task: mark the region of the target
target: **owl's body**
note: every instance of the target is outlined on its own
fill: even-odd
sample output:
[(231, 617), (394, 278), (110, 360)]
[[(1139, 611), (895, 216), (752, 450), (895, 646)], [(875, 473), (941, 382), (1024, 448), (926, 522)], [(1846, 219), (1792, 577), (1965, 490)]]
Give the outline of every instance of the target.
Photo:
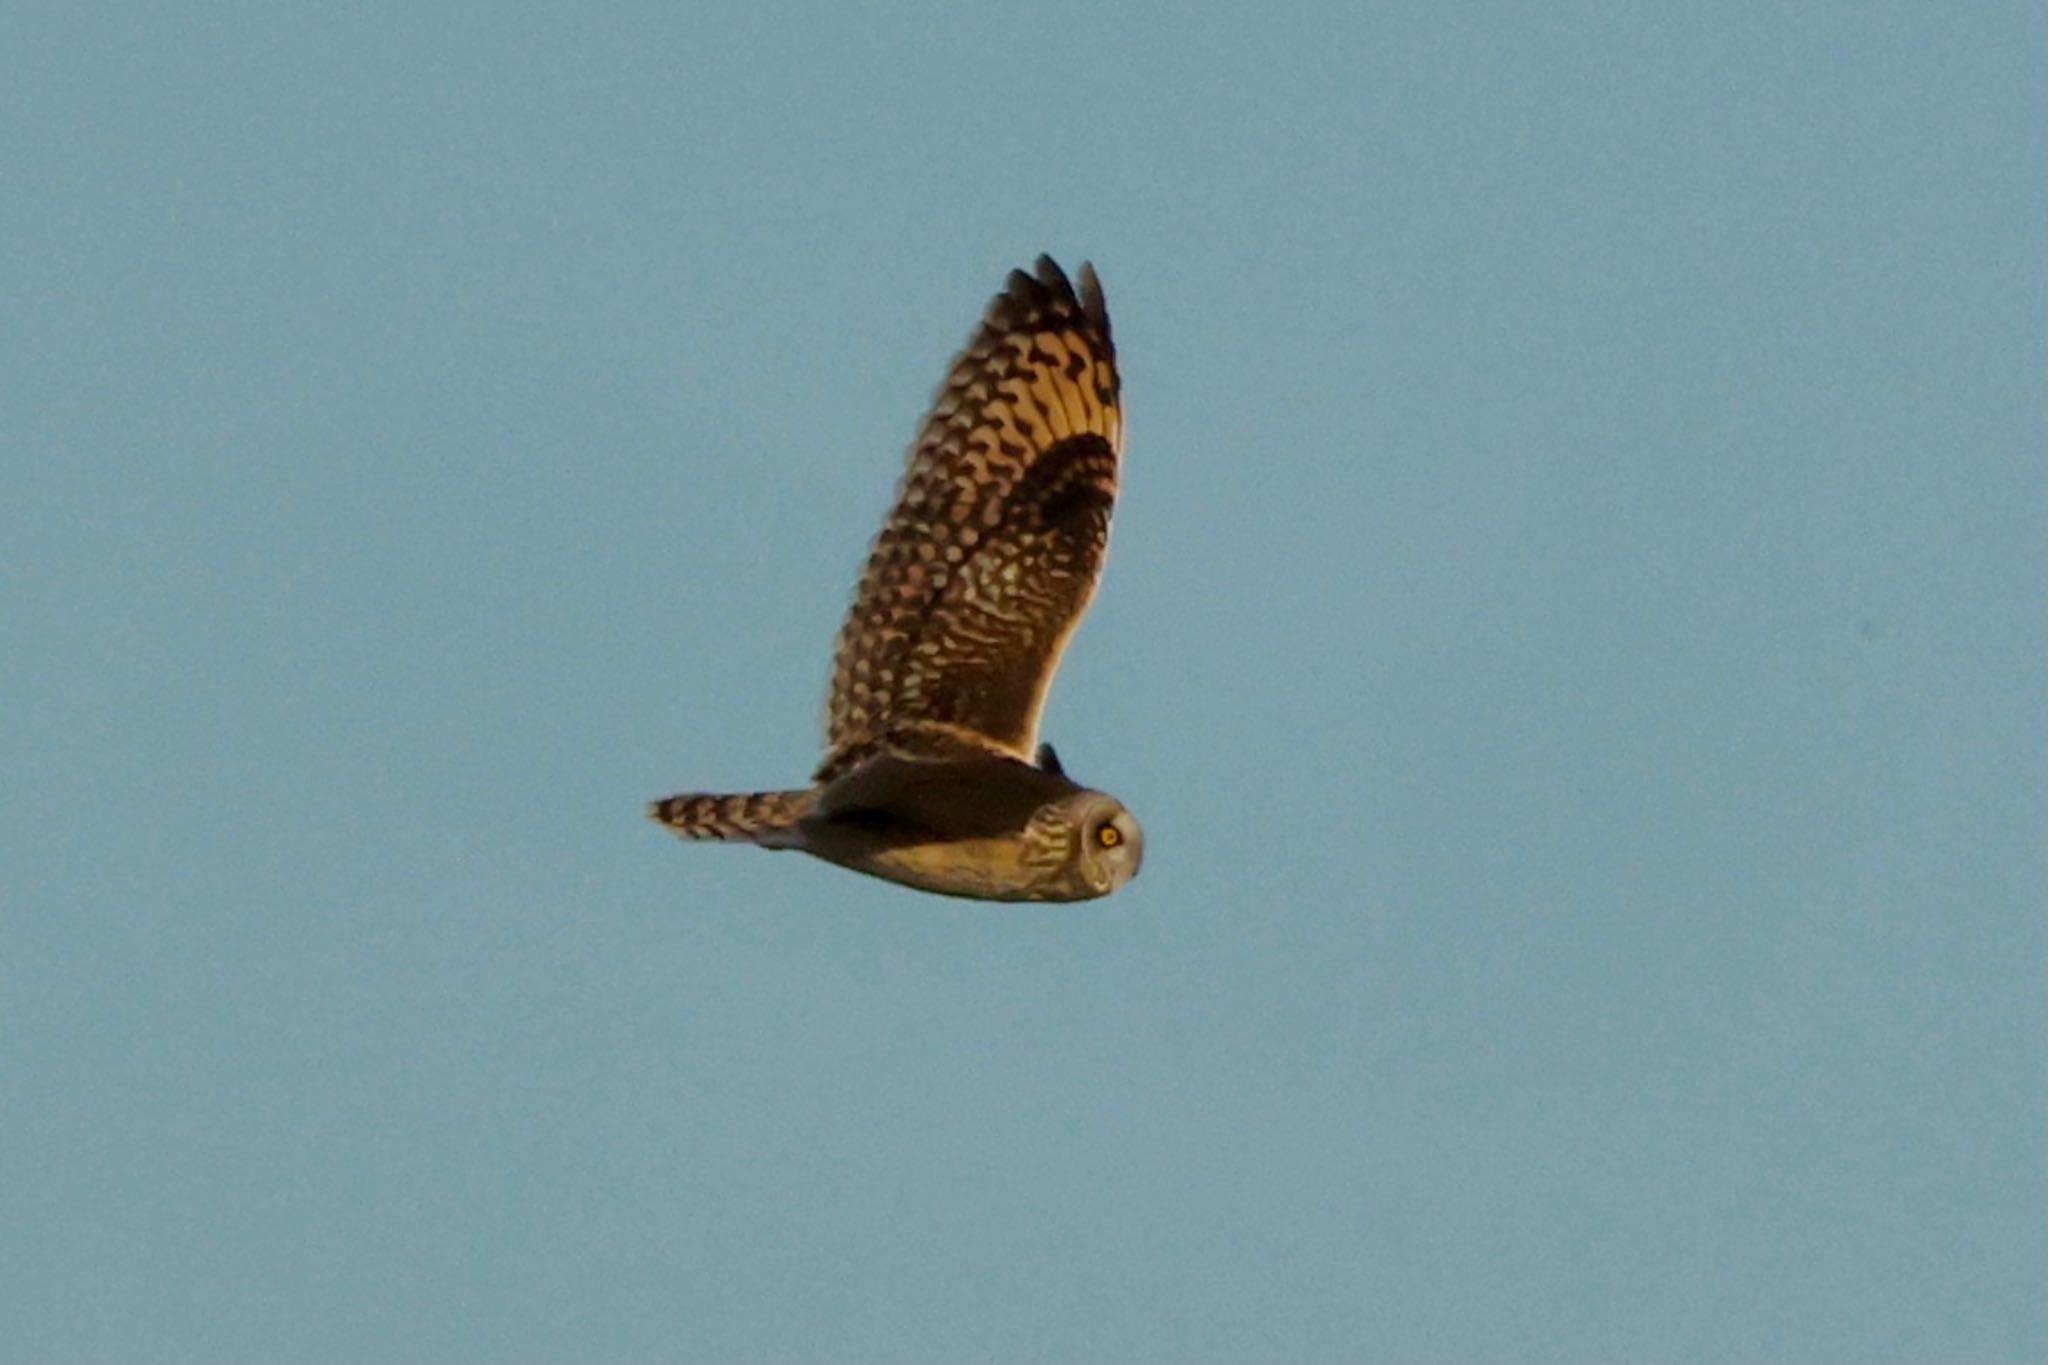
[(987, 900), (1079, 900), (1107, 894), (1137, 873), (1143, 833), (1116, 798), (1073, 784), (1038, 740), (1039, 717), (1058, 661), (1094, 590), (1105, 556), (1123, 441), (1119, 389), (1106, 309), (1092, 269), (1082, 267), (1080, 292), (1043, 256), (1035, 277), (1014, 271), (941, 388), (915, 442), (896, 503), (876, 542), (838, 642), (827, 712), (827, 755), (808, 789), (735, 795), (683, 795), (654, 803), (650, 814), (684, 838), (734, 840), (804, 851), (846, 867), (927, 891)]

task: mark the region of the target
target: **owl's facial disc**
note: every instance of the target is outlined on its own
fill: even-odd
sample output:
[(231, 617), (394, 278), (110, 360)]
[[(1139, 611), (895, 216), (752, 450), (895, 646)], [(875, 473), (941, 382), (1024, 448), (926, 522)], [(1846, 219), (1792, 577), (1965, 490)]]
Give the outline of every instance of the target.
[(1143, 832), (1133, 816), (1115, 798), (1099, 793), (1090, 793), (1073, 805), (1077, 836), (1073, 868), (1094, 894), (1101, 895), (1114, 891), (1137, 874), (1143, 858)]

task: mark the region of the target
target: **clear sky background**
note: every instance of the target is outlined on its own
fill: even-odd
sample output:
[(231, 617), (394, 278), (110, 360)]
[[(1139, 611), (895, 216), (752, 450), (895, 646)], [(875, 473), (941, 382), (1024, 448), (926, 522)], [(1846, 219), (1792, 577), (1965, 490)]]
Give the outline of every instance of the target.
[[(0, 1356), (10, 1361), (2033, 1362), (2048, 1356), (2048, 661), (2043, 14), (2038, 4), (1390, 5), (102, 5), (16, 1), (0, 11), (0, 772)], [(1113, 900), (1065, 909), (985, 907), (924, 897), (795, 856), (678, 844), (641, 817), (650, 796), (801, 781), (816, 759), (829, 642), (927, 396), (1003, 273), (1045, 250), (1101, 269), (1123, 354), (1131, 448), (1107, 581), (1055, 691), (1047, 729), (1077, 776), (1122, 795), (1149, 830), (1144, 875)]]

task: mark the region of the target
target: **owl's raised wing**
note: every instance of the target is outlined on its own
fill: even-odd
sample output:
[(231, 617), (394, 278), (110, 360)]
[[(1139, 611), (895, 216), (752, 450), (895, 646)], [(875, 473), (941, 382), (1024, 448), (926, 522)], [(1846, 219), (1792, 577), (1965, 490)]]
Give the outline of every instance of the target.
[(897, 500), (875, 543), (838, 641), (827, 711), (827, 776), (886, 740), (918, 748), (954, 743), (992, 748), (1031, 762), (1043, 702), (1066, 643), (1094, 592), (1106, 552), (1123, 438), (1118, 378), (1104, 297), (1091, 266), (1081, 267), (1079, 293), (1050, 257), (1039, 258), (1035, 277), (1015, 270), (943, 383), (913, 445)]

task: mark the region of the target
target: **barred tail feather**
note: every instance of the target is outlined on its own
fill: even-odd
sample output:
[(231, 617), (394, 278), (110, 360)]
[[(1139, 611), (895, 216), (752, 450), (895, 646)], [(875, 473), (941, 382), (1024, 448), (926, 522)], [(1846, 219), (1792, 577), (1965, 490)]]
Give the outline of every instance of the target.
[(813, 794), (806, 790), (729, 794), (682, 794), (651, 802), (648, 815), (684, 839), (751, 842), (776, 847), (792, 846), (797, 840), (796, 824), (809, 809)]

